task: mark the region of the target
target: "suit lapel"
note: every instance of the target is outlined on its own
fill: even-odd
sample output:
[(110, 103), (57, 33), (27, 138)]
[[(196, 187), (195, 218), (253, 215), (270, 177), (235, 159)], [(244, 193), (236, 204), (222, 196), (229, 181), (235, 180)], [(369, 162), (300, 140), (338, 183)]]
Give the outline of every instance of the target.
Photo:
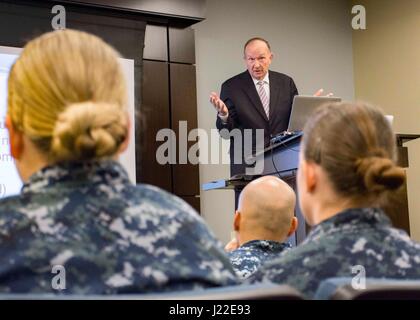
[(279, 94), (279, 85), (276, 78), (270, 70), (269, 72), (270, 94), (270, 98), (269, 109), (270, 120), (272, 119), (275, 114), (275, 109), (278, 104), (277, 105)]
[[(253, 105), (255, 108), (266, 121), (268, 121), (268, 119), (265, 112), (263, 107), (259, 96), (254, 83), (248, 71), (246, 71), (242, 80), (244, 84), (243, 89), (251, 101)], [(271, 92), (270, 94), (270, 99), (271, 97)], [(271, 84), (271, 80), (270, 78), (270, 82)], [(270, 89), (271, 91), (271, 86)], [(271, 101), (270, 104), (271, 106)]]

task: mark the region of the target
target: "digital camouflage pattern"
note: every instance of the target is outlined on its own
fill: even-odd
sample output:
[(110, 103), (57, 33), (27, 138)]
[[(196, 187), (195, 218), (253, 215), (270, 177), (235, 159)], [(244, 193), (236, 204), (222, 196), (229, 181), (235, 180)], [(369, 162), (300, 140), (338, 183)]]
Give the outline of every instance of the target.
[(253, 240), (245, 243), (235, 250), (231, 251), (228, 255), (231, 261), (233, 267), (238, 277), (243, 279), (248, 278), (252, 274), (265, 262), (279, 257), (280, 253), (291, 248), (291, 244), (266, 240)]
[[(228, 259), (219, 243), (196, 212), (182, 200), (158, 188), (147, 185), (132, 185), (121, 165), (112, 161), (103, 161), (47, 167), (34, 174), (23, 187), (20, 195), (0, 200), (0, 291), (15, 293), (106, 294), (152, 292), (182, 290), (235, 284), (237, 280)], [(61, 264), (65, 269), (66, 289), (58, 292), (52, 288), (52, 267)]]
[(364, 266), (367, 278), (419, 279), (420, 279), (420, 244), (412, 241), (404, 231), (393, 228), (390, 221), (380, 209), (374, 208), (366, 208), (362, 209), (350, 209), (342, 212), (318, 224), (309, 234), (301, 245), (282, 254), (280, 258), (269, 262), (263, 266), (249, 278), (250, 282), (262, 282), (269, 281), (281, 284), (289, 284), (302, 292), (307, 298), (312, 298), (320, 283), (327, 278), (336, 277), (355, 277), (358, 273), (352, 273), (352, 266)]

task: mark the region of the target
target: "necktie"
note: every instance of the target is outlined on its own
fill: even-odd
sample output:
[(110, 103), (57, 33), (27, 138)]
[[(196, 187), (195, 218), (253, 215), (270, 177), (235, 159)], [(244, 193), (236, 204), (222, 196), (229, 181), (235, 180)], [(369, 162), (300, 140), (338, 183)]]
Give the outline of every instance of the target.
[(264, 81), (258, 81), (257, 83), (258, 89), (258, 93), (263, 106), (265, 112), (267, 116), (268, 119), (269, 117), (269, 99), (264, 88)]

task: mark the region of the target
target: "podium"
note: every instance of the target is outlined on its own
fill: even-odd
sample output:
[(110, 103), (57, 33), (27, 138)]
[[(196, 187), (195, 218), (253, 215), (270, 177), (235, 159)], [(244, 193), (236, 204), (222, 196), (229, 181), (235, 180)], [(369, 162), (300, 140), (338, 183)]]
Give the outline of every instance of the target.
[(205, 191), (217, 189), (233, 189), (236, 187), (244, 186), (251, 181), (261, 176), (270, 175), (274, 175), (278, 176), (282, 179), (286, 179), (291, 176), (294, 176), (298, 167), (300, 144), (302, 134), (301, 132), (287, 138), (280, 142), (274, 144), (257, 153), (251, 158), (246, 160), (253, 163), (257, 161), (263, 161), (263, 170), (255, 174), (246, 174), (234, 176), (227, 180), (223, 179), (209, 182), (202, 185), (203, 190)]
[(270, 175), (277, 176), (287, 183), (295, 192), (297, 196), (295, 211), (295, 215), (298, 220), (298, 227), (294, 235), (288, 240), (293, 244), (297, 245), (304, 240), (310, 228), (306, 223), (300, 208), (299, 204), (297, 188), (296, 177), (299, 161), (299, 156), (301, 140), (303, 133), (299, 132), (289, 137), (266, 148), (261, 152), (256, 154), (256, 161), (263, 161), (264, 165), (262, 175)]
[[(227, 180), (223, 179), (203, 184), (203, 190), (228, 189), (241, 188), (245, 187), (247, 183), (262, 176), (269, 175), (277, 176), (286, 182), (294, 189), (297, 195), (296, 175), (299, 159), (300, 144), (303, 133), (297, 133), (279, 142), (273, 144), (261, 151), (255, 154), (248, 162), (253, 163), (260, 160), (263, 165), (262, 171), (255, 174), (246, 174), (234, 176)], [(297, 201), (295, 215), (298, 219), (298, 227), (295, 233), (289, 240), (292, 245), (296, 245), (303, 241), (309, 228), (306, 225)]]

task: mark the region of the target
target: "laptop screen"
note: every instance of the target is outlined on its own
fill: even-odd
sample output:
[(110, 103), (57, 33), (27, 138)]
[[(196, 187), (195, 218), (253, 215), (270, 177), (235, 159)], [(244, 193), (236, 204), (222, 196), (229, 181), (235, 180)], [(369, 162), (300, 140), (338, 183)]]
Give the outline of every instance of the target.
[(341, 98), (335, 97), (326, 97), (304, 96), (295, 96), (293, 101), (291, 113), (289, 120), (288, 128), (288, 132), (302, 131), (307, 121), (316, 108), (326, 103), (339, 102), (341, 101)]

